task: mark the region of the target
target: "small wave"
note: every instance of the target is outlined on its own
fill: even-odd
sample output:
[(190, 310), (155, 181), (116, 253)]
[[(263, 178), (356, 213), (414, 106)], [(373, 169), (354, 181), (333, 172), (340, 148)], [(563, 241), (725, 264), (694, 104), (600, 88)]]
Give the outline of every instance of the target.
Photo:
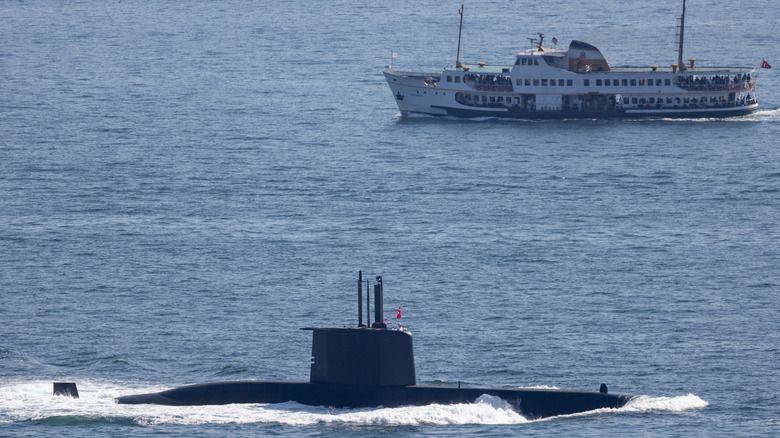
[(557, 390), (561, 389), (555, 386), (543, 385), (536, 385), (534, 386), (526, 386), (518, 387), (518, 389), (532, 389), (539, 390), (537, 389), (546, 390)]
[(667, 397), (638, 396), (632, 399), (625, 405), (619, 408), (604, 408), (583, 412), (541, 419), (536, 421), (548, 421), (552, 419), (568, 418), (572, 418), (613, 413), (678, 413), (700, 408), (707, 406), (707, 402), (692, 394), (685, 395), (687, 396)]
[(761, 109), (753, 114), (754, 115), (775, 116), (776, 116), (780, 117), (780, 108), (776, 108), (772, 109)]
[(328, 415), (316, 414), (314, 416), (318, 422), (359, 424), (366, 425), (450, 425), (481, 424), (511, 424), (528, 423), (527, 419), (513, 410), (509, 404), (498, 397), (483, 395), (472, 404), (439, 405), (435, 404), (424, 406), (412, 406), (392, 408), (384, 408), (360, 411), (344, 412), (333, 413)]
[(709, 403), (694, 394), (689, 394), (684, 396), (668, 397), (661, 397), (639, 396), (631, 400), (623, 407), (619, 409), (620, 411), (631, 412), (681, 412), (706, 407)]
[(219, 369), (212, 373), (212, 375), (221, 377), (226, 376), (230, 376), (243, 374), (248, 372), (248, 368), (232, 365), (222, 365)]
[[(340, 409), (307, 406), (292, 402), (268, 405), (241, 405), (177, 408), (168, 407), (152, 415), (147, 415), (137, 418), (137, 423), (144, 425), (169, 424), (222, 423), (273, 423), (294, 426), (302, 426), (320, 424), (379, 426), (456, 425), (475, 424), (518, 424), (530, 422), (526, 418), (514, 411), (508, 403), (498, 397), (483, 395), (472, 404), (409, 406), (390, 408)], [(182, 414), (182, 410), (188, 411), (187, 415)]]
[(36, 420), (36, 422), (52, 426), (81, 426), (94, 424), (107, 423), (130, 426), (138, 424), (131, 418), (115, 417), (93, 416), (69, 415), (56, 415), (54, 416), (46, 417)]

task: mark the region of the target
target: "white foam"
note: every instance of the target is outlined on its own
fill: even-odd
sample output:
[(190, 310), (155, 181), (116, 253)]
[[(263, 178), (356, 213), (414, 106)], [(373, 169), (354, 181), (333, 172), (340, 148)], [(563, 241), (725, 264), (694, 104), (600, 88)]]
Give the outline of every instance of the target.
[(776, 120), (780, 118), (780, 109), (775, 109), (771, 110), (767, 109), (761, 109), (755, 113), (751, 114), (750, 117), (762, 120)]
[(689, 118), (661, 118), (655, 119), (651, 118), (645, 119), (636, 119), (636, 121), (643, 120), (650, 122), (660, 120), (666, 122), (716, 122), (739, 123), (750, 123), (772, 121), (780, 119), (780, 109), (775, 109), (771, 110), (765, 109), (760, 109), (753, 113), (741, 116), (735, 116), (723, 118), (717, 117)]
[[(228, 424), (271, 423), (298, 426), (318, 424), (389, 425), (453, 425), (476, 424), (522, 424), (530, 421), (512, 409), (511, 405), (496, 396), (483, 395), (471, 404), (408, 406), (392, 408), (340, 409), (307, 406), (292, 402), (276, 404), (243, 404), (204, 406), (121, 405), (114, 402), (114, 398), (121, 395), (162, 391), (168, 388), (119, 384), (112, 382), (78, 382), (80, 399), (52, 395), (52, 382), (39, 382), (0, 384), (0, 424), (24, 421), (34, 421), (53, 417), (70, 416), (110, 421), (121, 419), (141, 425), (183, 424)], [(603, 409), (574, 415), (578, 416), (625, 412), (680, 412), (707, 406), (706, 402), (693, 394), (677, 397), (637, 397), (621, 409)]]
[(411, 406), (392, 408), (350, 409), (336, 409), (321, 407), (312, 407), (290, 402), (270, 405), (239, 405), (184, 407), (151, 406), (135, 405), (128, 409), (137, 411), (136, 421), (143, 425), (166, 424), (239, 423), (274, 423), (297, 426), (320, 424), (383, 425), (519, 424), (530, 421), (514, 411), (509, 404), (499, 398), (490, 396), (482, 396), (474, 404)]
[(520, 389), (532, 389), (551, 390), (558, 390), (559, 388), (555, 386), (543, 385), (537, 385), (533, 386), (522, 386), (517, 388)]
[(684, 396), (670, 397), (661, 397), (639, 396), (633, 399), (619, 410), (629, 412), (682, 412), (690, 410), (702, 408), (708, 406), (708, 403), (699, 397), (693, 394), (689, 394)]
[(0, 424), (24, 421), (34, 421), (53, 417), (68, 416), (101, 419), (127, 418), (140, 425), (175, 424), (275, 423), (288, 425), (335, 424), (381, 425), (472, 424), (514, 424), (528, 422), (525, 418), (513, 410), (509, 404), (497, 397), (484, 395), (472, 404), (413, 406), (390, 408), (352, 409), (337, 409), (307, 406), (292, 402), (277, 404), (242, 404), (211, 406), (122, 405), (115, 403), (114, 397), (130, 393), (158, 392), (167, 388), (146, 386), (132, 388), (104, 382), (78, 382), (80, 399), (52, 395), (52, 382), (38, 382), (0, 384)]
[[(78, 399), (65, 396), (53, 396), (53, 381), (32, 381), (0, 384), (0, 424), (22, 421), (31, 421), (60, 416), (76, 416), (90, 418), (112, 417), (123, 416), (117, 410), (113, 399), (124, 391), (121, 387), (110, 383), (81, 381), (77, 383), (79, 395)], [(156, 392), (165, 389), (160, 387), (145, 387), (139, 392)]]

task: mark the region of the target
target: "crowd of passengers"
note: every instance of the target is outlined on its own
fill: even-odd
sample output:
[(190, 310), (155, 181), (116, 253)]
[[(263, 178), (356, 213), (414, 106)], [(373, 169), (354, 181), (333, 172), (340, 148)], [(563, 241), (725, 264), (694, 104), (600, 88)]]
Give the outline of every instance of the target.
[[(541, 110), (545, 110), (545, 108), (537, 108), (535, 99), (527, 97), (521, 100), (518, 96), (485, 96), (465, 94), (458, 92), (455, 96), (456, 101), (464, 105), (470, 106), (490, 108), (506, 108), (513, 107), (517, 108), (521, 107), (530, 112)], [(622, 102), (616, 100), (614, 96), (583, 96), (582, 100), (574, 96), (570, 103), (564, 104), (560, 107), (565, 111), (580, 111), (584, 112), (605, 111), (610, 111), (622, 108)]]
[[(626, 106), (633, 108), (654, 108), (658, 109), (673, 108), (686, 108), (690, 109), (701, 108), (720, 108), (750, 105), (756, 103), (755, 97), (751, 92), (737, 97), (735, 101), (727, 101), (724, 96), (715, 97), (687, 98), (674, 97), (658, 98), (653, 97), (647, 98), (604, 96), (582, 96), (581, 100), (576, 96), (572, 97), (571, 103), (562, 105), (563, 111), (580, 111), (584, 112), (621, 110)], [(458, 92), (455, 96), (456, 101), (464, 105), (480, 107), (499, 108), (522, 107), (529, 111), (536, 111), (536, 101), (531, 98), (524, 98), (525, 103), (517, 96), (485, 96), (465, 94)]]
[(754, 81), (749, 73), (738, 74), (733, 77), (729, 75), (703, 76), (678, 76), (676, 79), (676, 85), (691, 91), (709, 91), (732, 90), (749, 89), (754, 86)]
[(658, 109), (670, 108), (686, 108), (690, 109), (701, 108), (724, 108), (729, 107), (750, 105), (756, 103), (755, 97), (751, 94), (738, 96), (734, 101), (727, 101), (724, 96), (712, 96), (708, 99), (707, 97), (695, 98), (679, 98), (681, 97), (667, 98), (665, 103), (662, 97), (655, 100), (652, 98), (647, 99), (643, 98), (639, 99), (638, 106), (635, 98), (632, 99), (632, 103), (639, 108), (650, 108), (654, 107)]
[(509, 96), (482, 96), (466, 94), (458, 92), (455, 96), (456, 101), (459, 103), (470, 106), (488, 107), (499, 108), (504, 108), (512, 106), (516, 107), (520, 105), (520, 100), (516, 95), (514, 98)]
[(469, 74), (464, 76), (464, 82), (469, 83), (473, 83), (474, 88), (478, 90), (493, 91), (513, 91), (512, 81), (511, 77), (502, 75), (474, 74)]

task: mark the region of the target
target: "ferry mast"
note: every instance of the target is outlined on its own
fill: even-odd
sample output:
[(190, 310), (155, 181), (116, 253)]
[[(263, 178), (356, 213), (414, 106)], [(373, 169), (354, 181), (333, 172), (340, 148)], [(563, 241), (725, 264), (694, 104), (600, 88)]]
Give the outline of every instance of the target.
[(461, 39), (462, 26), (464, 7), (463, 3), (459, 11), (460, 17), (459, 35), (458, 40), (458, 44), (456, 58), (456, 68), (462, 68), (462, 65), (459, 60), (459, 55)]
[(686, 69), (685, 65), (683, 62), (683, 52), (684, 36), (685, 18), (686, 4), (686, 0), (683, 0), (683, 5), (682, 14), (680, 20), (679, 42), (678, 51), (678, 66), (680, 71), (685, 71)]

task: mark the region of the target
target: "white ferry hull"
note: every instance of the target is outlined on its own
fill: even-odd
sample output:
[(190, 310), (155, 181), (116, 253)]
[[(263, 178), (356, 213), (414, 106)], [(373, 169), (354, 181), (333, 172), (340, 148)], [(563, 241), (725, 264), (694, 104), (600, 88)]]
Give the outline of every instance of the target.
[[(759, 110), (758, 102), (737, 105), (724, 100), (723, 106), (705, 107), (678, 107), (674, 105), (667, 107), (636, 107), (617, 105), (592, 108), (581, 106), (577, 108), (558, 106), (535, 108), (509, 103), (500, 107), (464, 105), (455, 100), (456, 93), (478, 93), (470, 90), (462, 90), (440, 86), (431, 86), (432, 81), (439, 81), (442, 75), (437, 73), (384, 71), (385, 76), (402, 115), (419, 114), (465, 118), (551, 119), (644, 118), (718, 118), (744, 116)], [(524, 93), (509, 93), (505, 91), (484, 91), (477, 94), (492, 96), (502, 96), (505, 102), (522, 101)], [(690, 94), (705, 100), (717, 94), (727, 96), (754, 91), (752, 85), (749, 89), (733, 90), (726, 90), (719, 93), (707, 93), (699, 92)], [(596, 96), (607, 99), (616, 94), (601, 94), (585, 93), (581, 92), (573, 96), (581, 98)], [(669, 96), (675, 91), (664, 90), (657, 95)], [(563, 97), (557, 97), (555, 101), (560, 101)], [(539, 94), (534, 94), (535, 98), (539, 98)], [(677, 92), (681, 96), (685, 93)]]
[[(444, 108), (440, 108), (441, 104), (446, 103), (445, 101), (438, 102), (430, 98), (438, 95), (437, 91), (431, 90), (431, 96), (428, 96), (424, 80), (430, 77), (438, 77), (440, 74), (428, 73), (417, 73), (393, 74), (385, 71), (385, 75), (400, 111), (402, 115), (415, 114), (427, 114), (432, 115), (447, 116), (449, 112)], [(439, 107), (431, 106), (437, 102)]]

